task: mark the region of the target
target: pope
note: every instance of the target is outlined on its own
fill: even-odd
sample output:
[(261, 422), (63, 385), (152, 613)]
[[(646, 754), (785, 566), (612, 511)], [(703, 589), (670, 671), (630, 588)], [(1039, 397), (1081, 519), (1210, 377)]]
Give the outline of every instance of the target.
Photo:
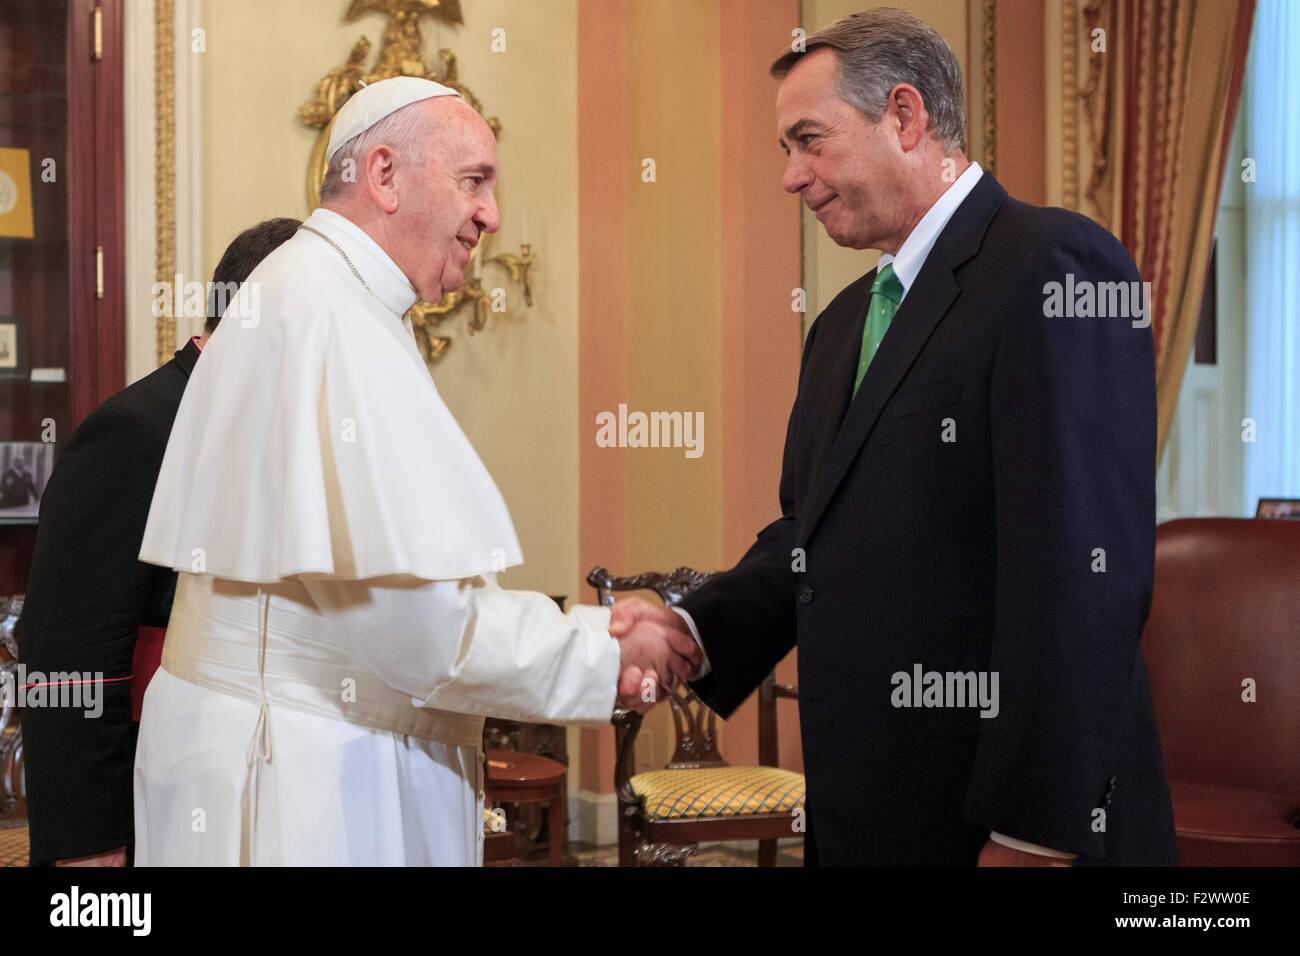
[(480, 115), (453, 90), (427, 80), (400, 77), (371, 84), (352, 96), (333, 121), (320, 208), (250, 275), (211, 340), (180, 405), (151, 507), (140, 559), (180, 572), (161, 665), (145, 697), (135, 769), (136, 861), (137, 865), (477, 865), (481, 860), (483, 793), (481, 742), (484, 716), (530, 721), (605, 723), (617, 703), (643, 711), (653, 699), (654, 680), (688, 679), (702, 656), (691, 638), (614, 641), (605, 608), (577, 607), (565, 615), (545, 595), (501, 589), (495, 573), (523, 562), (512, 521), (492, 479), (436, 391), (405, 315), (419, 297), (434, 303), (459, 285), (481, 234), (497, 230), (495, 137)]

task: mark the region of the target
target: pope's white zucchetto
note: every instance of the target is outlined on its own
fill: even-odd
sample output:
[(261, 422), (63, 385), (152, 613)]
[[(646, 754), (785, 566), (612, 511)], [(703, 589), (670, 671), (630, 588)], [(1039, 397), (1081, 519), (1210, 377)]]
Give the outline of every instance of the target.
[(425, 79), (406, 76), (399, 76), (371, 83), (353, 94), (337, 113), (333, 122), (326, 155), (327, 163), (332, 160), (337, 151), (350, 140), (401, 108), (428, 99), (445, 96), (460, 96), (458, 92), (444, 85)]

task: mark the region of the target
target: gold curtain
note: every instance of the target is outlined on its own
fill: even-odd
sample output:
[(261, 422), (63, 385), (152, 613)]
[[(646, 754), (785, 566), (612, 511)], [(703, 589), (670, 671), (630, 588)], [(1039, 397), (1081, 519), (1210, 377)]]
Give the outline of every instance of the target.
[(1093, 217), (1121, 238), (1152, 288), (1160, 451), (1167, 438), (1196, 329), (1226, 157), (1241, 90), (1255, 0), (1068, 0), (1063, 4), (1064, 124), (1064, 203)]

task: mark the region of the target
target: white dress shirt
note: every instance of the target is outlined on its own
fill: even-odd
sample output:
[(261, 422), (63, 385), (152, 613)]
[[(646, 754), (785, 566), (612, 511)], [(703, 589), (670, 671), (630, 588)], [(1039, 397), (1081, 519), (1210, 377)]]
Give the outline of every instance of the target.
[(895, 256), (884, 252), (878, 261), (877, 268), (882, 270), (885, 265), (892, 263), (895, 276), (899, 279), (903, 289), (903, 300), (914, 283), (939, 236), (957, 209), (973, 189), (982, 176), (982, 170), (978, 163), (972, 162), (966, 169), (933, 204), (909, 234)]

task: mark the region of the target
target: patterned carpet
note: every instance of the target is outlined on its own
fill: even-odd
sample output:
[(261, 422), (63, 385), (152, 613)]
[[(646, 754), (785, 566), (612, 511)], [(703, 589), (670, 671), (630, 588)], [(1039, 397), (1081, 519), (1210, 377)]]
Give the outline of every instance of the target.
[[(755, 843), (736, 843), (701, 847), (689, 859), (687, 865), (695, 867), (754, 867), (757, 862), (757, 847)], [(26, 866), (28, 862), (28, 835), (26, 826), (0, 828), (0, 867)], [(570, 843), (567, 865), (585, 867), (617, 867), (617, 846), (598, 847), (580, 843)], [(777, 866), (802, 866), (803, 846), (780, 847), (777, 856)], [(547, 854), (543, 851), (518, 864), (531, 867), (548, 865)]]
[(0, 867), (28, 866), (28, 831), (26, 826), (0, 828)]
[[(688, 858), (687, 867), (757, 867), (757, 842), (747, 841), (730, 844), (718, 844), (701, 847)], [(568, 864), (586, 867), (618, 867), (618, 846), (605, 846), (597, 847), (580, 843), (569, 843), (568, 848), (570, 860)], [(803, 867), (803, 845), (778, 847), (776, 866), (781, 867)], [(546, 866), (547, 861), (544, 855), (540, 858), (529, 859), (524, 865), (531, 866)]]

